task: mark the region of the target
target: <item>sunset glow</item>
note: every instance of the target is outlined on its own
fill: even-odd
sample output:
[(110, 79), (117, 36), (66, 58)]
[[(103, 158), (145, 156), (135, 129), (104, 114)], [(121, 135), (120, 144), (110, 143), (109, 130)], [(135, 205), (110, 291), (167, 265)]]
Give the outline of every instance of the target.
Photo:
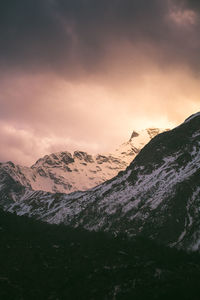
[(2, 143), (0, 154), (0, 161), (12, 160), (18, 163), (31, 164), (39, 157), (52, 152), (67, 150), (67, 151), (84, 150), (92, 153), (112, 151), (121, 143), (128, 139), (132, 131), (150, 127), (172, 128), (180, 123), (191, 114), (199, 110), (200, 97), (199, 56), (200, 45), (199, 36), (200, 25), (199, 21), (200, 5), (195, 1), (142, 1), (86, 1), (67, 1), (55, 0), (35, 1), (33, 6), (26, 0), (5, 3), (0, 13), (2, 24), (0, 30), (0, 42), (2, 46), (0, 52), (0, 136)]

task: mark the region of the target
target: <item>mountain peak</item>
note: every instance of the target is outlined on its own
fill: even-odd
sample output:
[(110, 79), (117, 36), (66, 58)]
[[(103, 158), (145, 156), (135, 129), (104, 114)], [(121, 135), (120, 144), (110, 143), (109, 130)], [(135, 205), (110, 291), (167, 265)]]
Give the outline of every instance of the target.
[(140, 135), (135, 131), (132, 132), (129, 142), (130, 141), (135, 137), (138, 137)]
[(74, 158), (76, 158), (80, 160), (84, 160), (86, 162), (90, 162), (90, 163), (94, 162), (92, 155), (88, 154), (87, 152), (81, 151), (75, 151), (74, 154)]
[(147, 128), (146, 130), (150, 138), (151, 139), (155, 137), (157, 135), (163, 131), (158, 128), (152, 128), (154, 127), (150, 128)]
[(136, 130), (133, 131), (129, 140), (129, 142), (135, 142), (136, 139), (134, 138), (138, 138), (144, 140), (144, 138), (145, 136), (147, 140), (148, 138), (148, 140), (153, 138), (157, 135), (165, 131), (169, 131), (170, 130), (169, 128), (165, 129), (154, 127), (149, 127), (151, 128), (147, 128), (142, 130), (138, 132), (134, 131)]
[(52, 153), (41, 158), (37, 160), (35, 164), (31, 166), (33, 167), (31, 168), (42, 166), (57, 166), (61, 164), (61, 163), (68, 164), (74, 162), (74, 160), (71, 153), (66, 151), (64, 151), (62, 152)]

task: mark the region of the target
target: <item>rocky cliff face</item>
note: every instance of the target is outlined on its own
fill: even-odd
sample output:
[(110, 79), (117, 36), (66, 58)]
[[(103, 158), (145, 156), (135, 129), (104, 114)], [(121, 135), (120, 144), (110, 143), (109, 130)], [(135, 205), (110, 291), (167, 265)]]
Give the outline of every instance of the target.
[(133, 133), (129, 141), (123, 144), (115, 151), (109, 154), (105, 154), (91, 155), (85, 152), (79, 151), (75, 151), (74, 153), (64, 152), (54, 153), (40, 158), (32, 167), (25, 167), (17, 165), (11, 162), (6, 163), (1, 165), (1, 169), (5, 170), (13, 179), (24, 186), (34, 190), (41, 190), (54, 193), (55, 192), (70, 193), (79, 190), (84, 191), (100, 184), (112, 178), (117, 175), (119, 171), (125, 170), (130, 163), (139, 152), (144, 145), (149, 142), (152, 137), (162, 131), (162, 130), (154, 128), (144, 130), (138, 133), (134, 132)]
[[(121, 172), (114, 178), (86, 192), (76, 192), (68, 195), (59, 193), (55, 194), (31, 191), (27, 188), (23, 190), (20, 184), (13, 181), (9, 183), (13, 192), (10, 196), (8, 205), (3, 204), (4, 209), (14, 212), (38, 218), (51, 223), (62, 223), (69, 224), (75, 227), (80, 226), (90, 230), (99, 230), (110, 231), (114, 233), (126, 232), (130, 235), (144, 235), (168, 245), (194, 250), (198, 249), (200, 244), (200, 221), (199, 217), (200, 199), (200, 113), (197, 113), (186, 120), (183, 124), (172, 130), (156, 136), (143, 148), (125, 171)], [(4, 181), (2, 191), (5, 199), (7, 185)]]

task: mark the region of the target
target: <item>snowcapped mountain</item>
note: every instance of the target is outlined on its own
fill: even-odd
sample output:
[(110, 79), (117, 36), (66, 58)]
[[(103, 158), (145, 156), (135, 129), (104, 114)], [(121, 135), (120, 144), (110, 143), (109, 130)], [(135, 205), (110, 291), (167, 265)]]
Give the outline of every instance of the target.
[(24, 186), (36, 190), (41, 190), (54, 193), (55, 192), (69, 193), (79, 190), (84, 191), (100, 184), (112, 178), (117, 175), (119, 171), (125, 170), (126, 168), (143, 147), (146, 144), (156, 135), (165, 130), (163, 130), (156, 128), (150, 128), (137, 133), (134, 130), (129, 141), (123, 144), (113, 153), (105, 154), (91, 155), (85, 152), (77, 151), (73, 153), (65, 152), (54, 153), (40, 158), (32, 167), (23, 167), (10, 162), (0, 165), (12, 178)]
[(2, 167), (0, 174), (1, 189), (0, 193), (1, 205), (4, 209), (18, 214), (33, 217), (52, 223), (62, 223), (69, 224), (75, 227), (80, 226), (90, 230), (101, 230), (115, 232), (126, 232), (130, 235), (145, 235), (165, 244), (192, 250), (200, 249), (200, 220), (199, 216), (200, 202), (200, 112), (189, 118), (181, 125), (172, 130), (158, 135), (151, 140), (140, 152), (125, 171), (120, 172), (116, 177), (86, 192), (76, 192), (68, 195), (59, 193), (52, 194), (40, 191), (33, 191), (16, 182)]

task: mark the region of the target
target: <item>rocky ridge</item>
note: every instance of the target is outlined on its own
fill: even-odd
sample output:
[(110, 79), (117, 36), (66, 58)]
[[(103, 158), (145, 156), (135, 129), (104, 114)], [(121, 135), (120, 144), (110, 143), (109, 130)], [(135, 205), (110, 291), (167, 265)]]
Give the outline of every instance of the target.
[(163, 131), (163, 130), (155, 128), (143, 130), (138, 133), (134, 131), (129, 141), (124, 143), (116, 150), (112, 153), (105, 154), (91, 155), (85, 152), (79, 151), (72, 153), (66, 151), (64, 152), (53, 153), (42, 158), (38, 159), (38, 161), (30, 167), (25, 167), (9, 162), (2, 164), (1, 167), (16, 181), (20, 183), (20, 184), (33, 190), (41, 190), (54, 193), (55, 192), (70, 193), (79, 190), (84, 191), (100, 184), (112, 178), (117, 175), (119, 171), (125, 170), (130, 163), (139, 152), (144, 145), (154, 136)]

